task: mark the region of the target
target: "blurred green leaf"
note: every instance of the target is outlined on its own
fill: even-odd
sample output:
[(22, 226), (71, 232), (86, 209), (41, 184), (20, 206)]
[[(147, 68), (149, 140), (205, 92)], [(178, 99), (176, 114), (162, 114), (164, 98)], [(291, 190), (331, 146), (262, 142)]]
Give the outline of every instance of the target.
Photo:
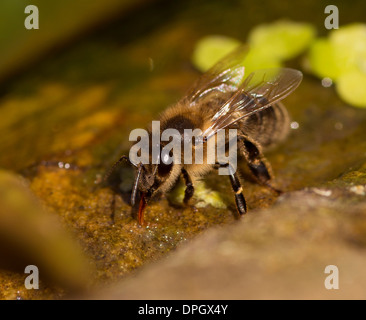
[(248, 37), (248, 42), (253, 50), (259, 52), (263, 52), (262, 57), (265, 53), (280, 61), (291, 59), (298, 55), (306, 49), (314, 38), (316, 33), (314, 26), (308, 23), (304, 23), (285, 20), (280, 20), (272, 23), (259, 25), (252, 29)]

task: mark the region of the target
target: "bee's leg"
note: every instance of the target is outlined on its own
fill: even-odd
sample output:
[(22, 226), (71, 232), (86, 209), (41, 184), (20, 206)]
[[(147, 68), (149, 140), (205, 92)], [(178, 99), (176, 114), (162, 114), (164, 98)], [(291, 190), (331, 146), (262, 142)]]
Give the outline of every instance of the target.
[(246, 202), (242, 191), (242, 187), (239, 179), (237, 174), (232, 168), (229, 164), (218, 164), (220, 168), (221, 167), (229, 167), (229, 176), (232, 187), (233, 190), (235, 194), (235, 198), (237, 209), (240, 215), (246, 214), (247, 210)]
[(113, 165), (107, 172), (104, 177), (104, 181), (107, 181), (109, 177), (113, 172), (116, 168), (117, 167), (124, 161), (126, 161), (131, 165), (135, 166), (130, 160), (128, 156), (122, 155), (119, 160), (113, 164)]
[(183, 200), (185, 204), (187, 204), (194, 194), (194, 187), (191, 178), (186, 170), (183, 167), (182, 172), (181, 170), (185, 183), (186, 187), (185, 192), (184, 200)]
[(270, 182), (272, 178), (272, 171), (271, 166), (268, 162), (263, 155), (259, 146), (254, 142), (244, 135), (241, 135), (238, 137), (239, 141), (239, 146), (240, 150), (244, 156), (248, 164), (249, 168), (259, 183), (264, 185), (268, 187), (277, 193), (282, 193), (282, 191), (272, 186)]

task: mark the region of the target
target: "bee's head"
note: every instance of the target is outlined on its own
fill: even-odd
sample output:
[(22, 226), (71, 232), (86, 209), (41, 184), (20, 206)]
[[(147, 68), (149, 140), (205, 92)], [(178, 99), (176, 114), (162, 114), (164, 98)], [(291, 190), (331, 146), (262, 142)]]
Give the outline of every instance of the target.
[(131, 196), (131, 204), (134, 205), (136, 200), (137, 192), (139, 190), (141, 198), (139, 208), (139, 223), (143, 225), (143, 211), (147, 203), (150, 199), (159, 189), (165, 180), (169, 175), (171, 171), (173, 164), (166, 164), (162, 162), (158, 164), (143, 164), (141, 163), (136, 166), (137, 170), (136, 172), (136, 176)]

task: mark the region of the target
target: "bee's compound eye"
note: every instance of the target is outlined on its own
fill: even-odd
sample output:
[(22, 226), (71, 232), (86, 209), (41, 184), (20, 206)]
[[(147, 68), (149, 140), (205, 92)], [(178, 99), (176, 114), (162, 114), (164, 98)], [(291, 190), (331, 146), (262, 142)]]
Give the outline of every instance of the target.
[(165, 176), (169, 174), (172, 168), (173, 164), (174, 163), (166, 164), (162, 162), (158, 165), (158, 172), (160, 176)]

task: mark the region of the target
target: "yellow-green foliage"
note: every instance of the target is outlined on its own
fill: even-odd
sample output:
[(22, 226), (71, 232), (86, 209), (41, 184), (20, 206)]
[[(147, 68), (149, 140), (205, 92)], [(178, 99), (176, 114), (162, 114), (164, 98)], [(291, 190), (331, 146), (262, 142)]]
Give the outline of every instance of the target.
[(298, 55), (306, 49), (314, 38), (316, 32), (314, 28), (311, 24), (288, 21), (289, 20), (282, 20), (272, 23), (259, 25), (251, 31), (248, 38), (248, 42), (254, 51), (264, 53), (270, 57), (270, 59), (276, 59), (280, 61), (291, 59)]
[(192, 62), (200, 71), (204, 72), (206, 71), (217, 62), (226, 55), (240, 45), (240, 41), (232, 38), (218, 35), (213, 35), (202, 38), (197, 44), (193, 53)]
[[(259, 25), (252, 29), (247, 37), (250, 50), (244, 62), (246, 76), (256, 69), (282, 67), (284, 61), (294, 58), (309, 48), (305, 64), (310, 72), (321, 78), (330, 77), (336, 84), (336, 91), (342, 99), (349, 104), (358, 107), (366, 107), (366, 51), (366, 24), (356, 23), (340, 27), (340, 29), (331, 31), (328, 37), (314, 39), (316, 31), (311, 24), (282, 20), (267, 24)], [(238, 40), (222, 36), (206, 36), (198, 42), (193, 56), (193, 63), (202, 73), (240, 44)]]
[[(281, 20), (270, 24), (259, 25), (250, 32), (248, 38), (248, 42), (250, 50), (245, 60), (245, 71), (247, 75), (254, 70), (265, 68), (281, 67), (284, 60), (290, 59), (298, 55), (305, 50), (313, 39), (315, 34), (315, 29), (309, 24)], [(192, 59), (195, 66), (200, 70), (204, 72), (215, 63), (240, 44), (238, 40), (229, 37), (212, 35), (202, 38), (197, 44)]]
[(341, 27), (330, 32), (329, 37), (318, 39), (311, 45), (308, 56), (308, 64), (312, 72), (321, 78), (328, 77), (332, 79), (336, 84), (336, 89), (341, 98), (346, 102), (357, 107), (366, 107), (366, 95), (365, 91), (366, 83), (366, 24), (356, 23)]

